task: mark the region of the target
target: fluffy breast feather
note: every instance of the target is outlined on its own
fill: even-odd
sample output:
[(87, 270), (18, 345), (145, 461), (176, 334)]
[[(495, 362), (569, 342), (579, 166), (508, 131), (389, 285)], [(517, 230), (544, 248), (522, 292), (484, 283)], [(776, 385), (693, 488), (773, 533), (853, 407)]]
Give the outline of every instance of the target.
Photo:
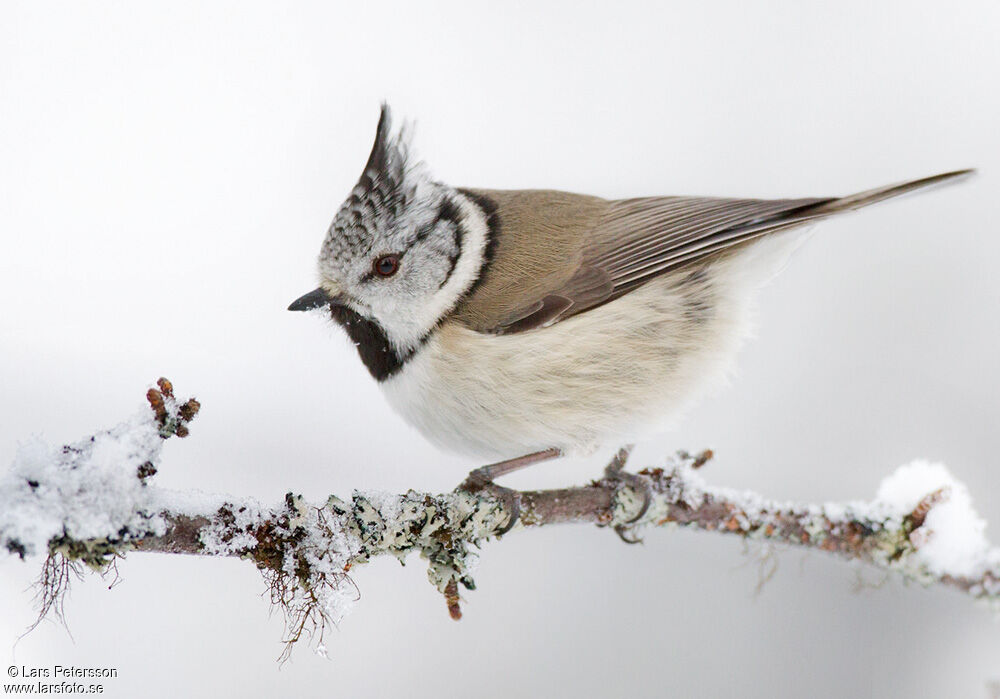
[(437, 444), (453, 450), (491, 458), (506, 458), (556, 446), (568, 452), (588, 452), (599, 446), (619, 446), (668, 425), (687, 405), (726, 378), (738, 347), (750, 329), (752, 292), (780, 268), (801, 234), (781, 234), (695, 268), (667, 274), (606, 305), (549, 327), (506, 336), (483, 334), (455, 322), (445, 322), (399, 374), (381, 384), (389, 401), (402, 416)]

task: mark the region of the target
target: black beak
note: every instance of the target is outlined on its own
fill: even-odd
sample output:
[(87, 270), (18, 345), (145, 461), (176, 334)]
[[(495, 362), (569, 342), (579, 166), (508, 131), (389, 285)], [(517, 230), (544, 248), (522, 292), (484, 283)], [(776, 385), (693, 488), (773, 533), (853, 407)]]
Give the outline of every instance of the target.
[(324, 307), (334, 302), (322, 288), (318, 288), (300, 297), (290, 304), (287, 310), (292, 311), (306, 311)]

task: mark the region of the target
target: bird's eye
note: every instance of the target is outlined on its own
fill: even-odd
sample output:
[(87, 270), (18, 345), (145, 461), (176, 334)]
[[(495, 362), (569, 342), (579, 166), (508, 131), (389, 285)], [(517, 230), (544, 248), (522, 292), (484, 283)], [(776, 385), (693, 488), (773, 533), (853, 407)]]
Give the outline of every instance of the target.
[(379, 276), (386, 278), (393, 276), (399, 270), (399, 259), (398, 255), (392, 254), (381, 256), (374, 261), (373, 266), (374, 272)]

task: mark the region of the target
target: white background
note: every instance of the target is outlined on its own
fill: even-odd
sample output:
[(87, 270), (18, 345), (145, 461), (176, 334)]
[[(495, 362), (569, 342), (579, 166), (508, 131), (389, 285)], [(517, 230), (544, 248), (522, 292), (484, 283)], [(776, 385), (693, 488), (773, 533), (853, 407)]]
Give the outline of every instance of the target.
[[(691, 412), (675, 432), (640, 445), (635, 464), (650, 465), (674, 449), (714, 447), (719, 458), (704, 473), (715, 484), (756, 489), (772, 497), (818, 501), (871, 497), (881, 476), (916, 456), (945, 461), (969, 488), (1000, 539), (1000, 367), (1000, 204), (1000, 4), (919, 2), (449, 3), (210, 3), (3, 3), (0, 15), (0, 464), (34, 433), (54, 443), (74, 440), (140, 410), (146, 385), (162, 374), (205, 406), (188, 440), (168, 443), (158, 483), (278, 500), (289, 489), (315, 500), (353, 488), (450, 490), (473, 464), (438, 452), (391, 412), (340, 331), (318, 318), (284, 311), (290, 300), (315, 286), (314, 261), (324, 230), (365, 163), (382, 98), (417, 123), (416, 146), (437, 177), (456, 185), (559, 188), (609, 196), (688, 194), (776, 197), (840, 194), (958, 167), (980, 167), (974, 181), (823, 224), (761, 299), (757, 339), (746, 347), (732, 385)], [(0, 563), (0, 646), (11, 663), (117, 666), (108, 696), (624, 696), (988, 696), (988, 682), (1000, 679), (1000, 627), (986, 609), (946, 589), (927, 590), (863, 571), (821, 555), (782, 551), (775, 577), (756, 595), (759, 553), (718, 534), (651, 531), (644, 546), (625, 547), (608, 530), (570, 526), (516, 534), (487, 548), (461, 624), (452, 623), (417, 558), (405, 568), (386, 560), (355, 570), (363, 600), (328, 641), (330, 661), (299, 647), (289, 665), (277, 666), (282, 619), (269, 615), (260, 576), (248, 562), (133, 554), (119, 566), (124, 580), (113, 589), (94, 576), (75, 586), (67, 607), (71, 634), (49, 622), (13, 647), (33, 615), (28, 587), (38, 563)], [(585, 482), (601, 470), (594, 460), (541, 466), (506, 481), (527, 488)]]

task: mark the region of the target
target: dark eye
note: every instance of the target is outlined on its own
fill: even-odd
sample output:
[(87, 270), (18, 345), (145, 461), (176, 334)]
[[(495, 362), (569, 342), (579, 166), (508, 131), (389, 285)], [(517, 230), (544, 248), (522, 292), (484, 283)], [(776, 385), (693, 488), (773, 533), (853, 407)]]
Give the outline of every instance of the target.
[(398, 270), (399, 266), (399, 259), (398, 255), (392, 254), (384, 255), (376, 259), (373, 264), (373, 269), (376, 274), (385, 278), (393, 276)]

